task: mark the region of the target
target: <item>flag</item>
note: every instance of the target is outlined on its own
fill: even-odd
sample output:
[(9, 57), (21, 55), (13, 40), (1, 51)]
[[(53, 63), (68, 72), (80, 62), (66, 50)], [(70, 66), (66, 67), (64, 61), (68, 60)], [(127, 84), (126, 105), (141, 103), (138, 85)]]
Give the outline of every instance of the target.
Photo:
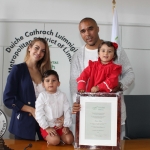
[(111, 41), (114, 42), (116, 42), (119, 46), (120, 44), (119, 31), (118, 18), (117, 11), (115, 7), (114, 9), (113, 20), (112, 24), (112, 28)]

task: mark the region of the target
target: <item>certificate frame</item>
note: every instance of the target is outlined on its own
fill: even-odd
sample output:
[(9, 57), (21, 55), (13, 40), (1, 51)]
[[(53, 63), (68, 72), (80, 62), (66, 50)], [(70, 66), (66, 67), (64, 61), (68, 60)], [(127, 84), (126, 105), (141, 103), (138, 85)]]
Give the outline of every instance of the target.
[[(100, 93), (77, 93), (76, 98), (76, 103), (81, 104), (81, 111), (76, 114), (75, 136), (75, 138), (74, 148), (77, 149), (81, 148), (90, 149), (112, 150), (119, 150), (121, 149), (120, 144), (121, 122), (121, 102), (122, 92), (114, 93), (104, 93), (98, 92)], [(90, 119), (91, 120), (86, 114), (88, 111), (88, 114), (90, 109), (94, 108), (95, 104), (98, 108), (98, 106), (104, 106), (108, 111), (110, 107), (111, 111), (105, 114), (106, 118), (108, 117), (110, 121), (106, 126), (108, 130), (104, 130), (104, 132), (108, 136), (100, 136), (105, 134), (101, 134), (97, 139), (97, 135), (91, 134), (90, 136), (90, 133), (94, 133), (87, 130), (89, 127), (91, 131), (95, 131), (88, 125), (92, 122), (87, 122), (86, 120)], [(96, 112), (97, 114), (100, 112)], [(88, 134), (85, 132), (89, 132)], [(89, 112), (91, 113), (93, 113), (93, 112)], [(84, 119), (87, 118), (89, 118), (88, 119)]]

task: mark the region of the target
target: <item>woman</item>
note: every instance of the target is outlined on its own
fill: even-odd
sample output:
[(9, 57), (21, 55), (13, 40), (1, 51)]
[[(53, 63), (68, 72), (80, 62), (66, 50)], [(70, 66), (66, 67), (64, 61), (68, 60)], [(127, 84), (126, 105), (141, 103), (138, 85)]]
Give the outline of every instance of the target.
[(37, 38), (32, 41), (31, 42), (27, 48), (26, 53), (25, 59), (24, 63), (14, 65), (7, 79), (6, 87), (5, 88), (3, 97), (3, 101), (6, 107), (13, 110), (12, 113), (9, 129), (10, 132), (15, 135), (15, 139), (20, 139), (35, 140), (36, 132), (40, 140), (43, 139), (40, 133), (40, 129), (38, 124), (35, 119), (35, 102), (37, 97), (40, 92), (44, 90), (42, 86), (42, 76), (41, 74), (45, 71), (49, 69), (51, 69), (50, 62), (50, 54), (48, 45), (45, 39), (41, 38)]

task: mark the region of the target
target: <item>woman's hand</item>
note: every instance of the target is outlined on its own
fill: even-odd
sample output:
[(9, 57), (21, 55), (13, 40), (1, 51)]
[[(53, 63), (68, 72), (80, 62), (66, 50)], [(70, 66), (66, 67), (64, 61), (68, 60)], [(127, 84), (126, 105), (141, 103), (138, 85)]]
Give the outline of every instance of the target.
[(35, 119), (35, 108), (32, 107), (27, 105), (24, 105), (21, 110), (25, 112), (29, 112), (29, 116), (33, 116)]
[(30, 110), (31, 115), (35, 118), (35, 108), (31, 107), (31, 112)]

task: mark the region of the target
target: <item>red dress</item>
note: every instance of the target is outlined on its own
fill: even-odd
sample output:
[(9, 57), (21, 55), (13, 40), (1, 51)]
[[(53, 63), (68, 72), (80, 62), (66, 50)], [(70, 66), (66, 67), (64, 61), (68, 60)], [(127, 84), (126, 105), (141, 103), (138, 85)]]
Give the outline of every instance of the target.
[(93, 61), (90, 60), (89, 62), (89, 66), (85, 68), (78, 78), (77, 77), (78, 87), (78, 91), (81, 90), (83, 90), (87, 92), (91, 92), (91, 88), (94, 86), (98, 86), (100, 90), (100, 92), (111, 92), (114, 87), (118, 86), (119, 75), (120, 75), (122, 70), (122, 66), (120, 65), (114, 64), (113, 61), (111, 61), (107, 64), (102, 64), (99, 57), (98, 61), (91, 62)]

